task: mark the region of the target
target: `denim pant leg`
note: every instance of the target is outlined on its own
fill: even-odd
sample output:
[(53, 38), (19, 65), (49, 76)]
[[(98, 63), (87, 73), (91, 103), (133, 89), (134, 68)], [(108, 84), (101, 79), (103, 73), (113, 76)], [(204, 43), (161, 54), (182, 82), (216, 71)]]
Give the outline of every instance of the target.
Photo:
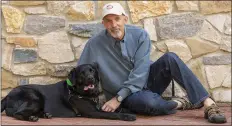
[(161, 95), (170, 83), (170, 82), (172, 78), (182, 87), (186, 90), (188, 98), (192, 104), (197, 105), (199, 104), (206, 99), (209, 95), (208, 93), (200, 82), (192, 72), (186, 65), (175, 53), (170, 52), (165, 54), (161, 57), (155, 62), (151, 65), (147, 88), (151, 90), (153, 92), (157, 93)]
[(161, 96), (156, 93), (154, 93), (149, 90), (143, 90), (132, 94), (122, 101), (121, 107), (125, 108), (134, 113), (149, 115), (163, 115), (172, 114), (176, 112), (176, 109), (177, 103), (173, 101), (167, 101), (163, 99), (162, 98)]

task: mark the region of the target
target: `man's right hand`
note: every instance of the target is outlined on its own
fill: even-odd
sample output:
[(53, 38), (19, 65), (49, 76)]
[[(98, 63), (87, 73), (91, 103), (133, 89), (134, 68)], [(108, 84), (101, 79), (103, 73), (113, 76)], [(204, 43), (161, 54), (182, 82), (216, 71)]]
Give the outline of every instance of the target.
[(113, 97), (113, 98), (104, 104), (101, 109), (103, 110), (101, 111), (109, 112), (113, 112), (120, 106), (121, 102), (118, 101), (116, 97)]

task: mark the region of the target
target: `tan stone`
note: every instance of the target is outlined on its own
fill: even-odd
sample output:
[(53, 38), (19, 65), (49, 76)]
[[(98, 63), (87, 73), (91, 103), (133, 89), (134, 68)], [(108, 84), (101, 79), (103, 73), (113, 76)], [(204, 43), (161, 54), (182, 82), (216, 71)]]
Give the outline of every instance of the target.
[(148, 17), (163, 15), (171, 13), (172, 5), (173, 4), (169, 1), (127, 1), (129, 8), (129, 9), (131, 16), (133, 22), (137, 22), (141, 19)]
[(227, 16), (224, 14), (213, 14), (215, 15), (210, 15), (206, 17), (207, 21), (208, 21), (216, 28), (221, 32), (223, 33), (224, 26), (224, 22), (225, 22)]
[(207, 79), (209, 84), (210, 89), (216, 88), (221, 86), (228, 75), (229, 74), (231, 74), (231, 66), (229, 65), (221, 65), (213, 66), (207, 65), (206, 67), (205, 65), (205, 70)]
[(144, 28), (148, 33), (150, 37), (150, 40), (155, 41), (157, 41), (156, 26), (155, 28), (154, 18), (147, 18), (145, 19), (144, 20)]
[(231, 89), (226, 89), (218, 88), (220, 89), (216, 89), (212, 91), (212, 96), (216, 102), (231, 102)]
[(82, 1), (80, 2), (76, 2), (73, 6), (72, 4), (68, 10), (67, 10), (66, 14), (69, 19), (74, 20), (80, 21), (85, 20), (93, 20), (94, 18), (94, 2), (92, 1)]
[(12, 61), (13, 47), (14, 49), (13, 45), (7, 44), (3, 39), (2, 41), (2, 67), (7, 70), (10, 71), (11, 71), (12, 63)]
[(217, 51), (219, 48), (220, 47), (216, 45), (209, 42), (203, 41), (199, 39), (193, 38), (188, 38), (187, 37), (186, 42), (190, 49), (191, 53), (194, 59), (195, 58), (201, 56), (208, 53)]
[(20, 33), (21, 29), (22, 28), (25, 16), (25, 14), (19, 10), (15, 8), (10, 6), (4, 6), (6, 5), (2, 6), (2, 10), (5, 21), (6, 29), (7, 32), (12, 33)]
[(209, 88), (208, 84), (206, 80), (206, 76), (204, 70), (204, 66), (201, 59), (197, 58), (199, 59), (193, 59), (189, 61), (187, 65), (197, 77), (201, 83), (205, 88), (205, 89), (209, 90)]
[(74, 55), (72, 51), (67, 33), (64, 31), (59, 31), (55, 32), (52, 32), (45, 35), (39, 39), (38, 40), (38, 51), (39, 57), (46, 60), (51, 63), (60, 63), (69, 62), (74, 60)]
[(26, 7), (28, 8), (24, 8), (24, 12), (28, 14), (46, 14), (47, 12), (45, 7)]
[(163, 55), (164, 53), (159, 51), (155, 46), (153, 43), (151, 46), (150, 59), (150, 60), (155, 61)]
[(155, 42), (155, 44), (158, 50), (164, 53), (168, 51), (168, 48), (166, 44), (165, 45), (165, 41), (161, 41), (159, 42)]
[(18, 37), (8, 36), (10, 37), (6, 37), (6, 39), (7, 43), (11, 43), (22, 46), (23, 47), (35, 47), (37, 43), (35, 39), (32, 37)]
[(222, 84), (223, 87), (226, 87), (231, 88), (231, 73), (228, 73)]
[(17, 86), (18, 85), (17, 82), (17, 77), (15, 76), (10, 72), (3, 69), (1, 69), (2, 79), (1, 83), (2, 81), (2, 89), (13, 88)]
[[(59, 15), (63, 13), (65, 9), (69, 4), (69, 2), (67, 1), (47, 1), (47, 8), (48, 12), (52, 14), (53, 15)], [(74, 1), (71, 3), (74, 4)]]
[(82, 44), (87, 42), (88, 40), (88, 38), (84, 38), (78, 37), (73, 36), (72, 39), (72, 45), (76, 48), (81, 46)]
[(198, 1), (176, 1), (176, 3), (178, 10), (193, 11), (198, 11), (199, 10), (198, 5)]
[(35, 77), (29, 78), (29, 84), (38, 84), (42, 85), (53, 84), (58, 82), (62, 80), (61, 78), (57, 78), (45, 76), (41, 76), (43, 77)]
[(227, 12), (231, 11), (231, 1), (199, 1), (200, 3), (200, 9), (202, 14), (210, 14), (223, 12)]
[(206, 21), (204, 21), (203, 25), (199, 33), (198, 34), (200, 38), (214, 42), (218, 44), (220, 44), (221, 38), (221, 36), (219, 32), (215, 29), (214, 29), (212, 25)]
[(45, 3), (45, 1), (34, 1), (30, 0), (28, 1), (10, 1), (11, 6), (12, 5), (21, 6), (25, 6), (36, 5), (40, 5)]
[(75, 55), (76, 59), (79, 59), (81, 55), (81, 54), (84, 49), (86, 43), (84, 43), (79, 46), (80, 47), (75, 48)]
[(220, 45), (220, 49), (230, 52), (231, 52), (231, 36), (226, 36), (225, 34), (222, 38)]
[(227, 15), (224, 26), (225, 28), (225, 29), (224, 33), (228, 35), (231, 35), (231, 14), (230, 14), (228, 15)]
[(189, 61), (192, 57), (190, 51), (188, 47), (184, 42), (185, 41), (179, 40), (175, 40), (169, 39), (171, 40), (166, 40), (165, 43), (167, 45), (169, 52), (173, 52), (177, 54), (183, 62), (185, 62)]
[(108, 1), (97, 1), (97, 10), (96, 19), (98, 16), (100, 20), (102, 17), (102, 9), (105, 4), (115, 2), (120, 4), (120, 6), (121, 4), (127, 14), (129, 14), (127, 11), (127, 6), (125, 1), (110, 1), (106, 0)]
[(12, 71), (14, 74), (26, 76), (35, 75), (44, 75), (46, 74), (46, 70), (45, 63), (41, 62), (35, 62), (37, 63), (18, 64), (14, 64)]
[(75, 50), (75, 58), (78, 59), (79, 59), (83, 50), (85, 45), (88, 40), (88, 38), (86, 38), (74, 37), (73, 35), (72, 40), (72, 45), (74, 46)]

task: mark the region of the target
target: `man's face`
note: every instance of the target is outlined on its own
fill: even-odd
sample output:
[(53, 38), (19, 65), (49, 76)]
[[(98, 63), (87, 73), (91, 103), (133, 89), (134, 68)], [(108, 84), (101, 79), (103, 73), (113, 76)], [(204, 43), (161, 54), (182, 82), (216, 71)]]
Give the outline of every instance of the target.
[(103, 19), (102, 23), (107, 30), (111, 35), (114, 38), (118, 40), (121, 40), (124, 36), (124, 26), (126, 23), (128, 19), (126, 16), (120, 15), (108, 14), (110, 15), (106, 15)]

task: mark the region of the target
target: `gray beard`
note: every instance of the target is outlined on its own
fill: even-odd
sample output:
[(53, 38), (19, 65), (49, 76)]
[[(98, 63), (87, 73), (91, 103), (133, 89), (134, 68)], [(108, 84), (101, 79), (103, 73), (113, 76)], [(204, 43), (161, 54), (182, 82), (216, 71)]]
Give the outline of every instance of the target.
[(112, 33), (111, 31), (111, 35), (114, 39), (115, 38), (119, 39), (121, 36), (122, 35), (121, 31), (117, 31), (119, 32), (117, 32)]

